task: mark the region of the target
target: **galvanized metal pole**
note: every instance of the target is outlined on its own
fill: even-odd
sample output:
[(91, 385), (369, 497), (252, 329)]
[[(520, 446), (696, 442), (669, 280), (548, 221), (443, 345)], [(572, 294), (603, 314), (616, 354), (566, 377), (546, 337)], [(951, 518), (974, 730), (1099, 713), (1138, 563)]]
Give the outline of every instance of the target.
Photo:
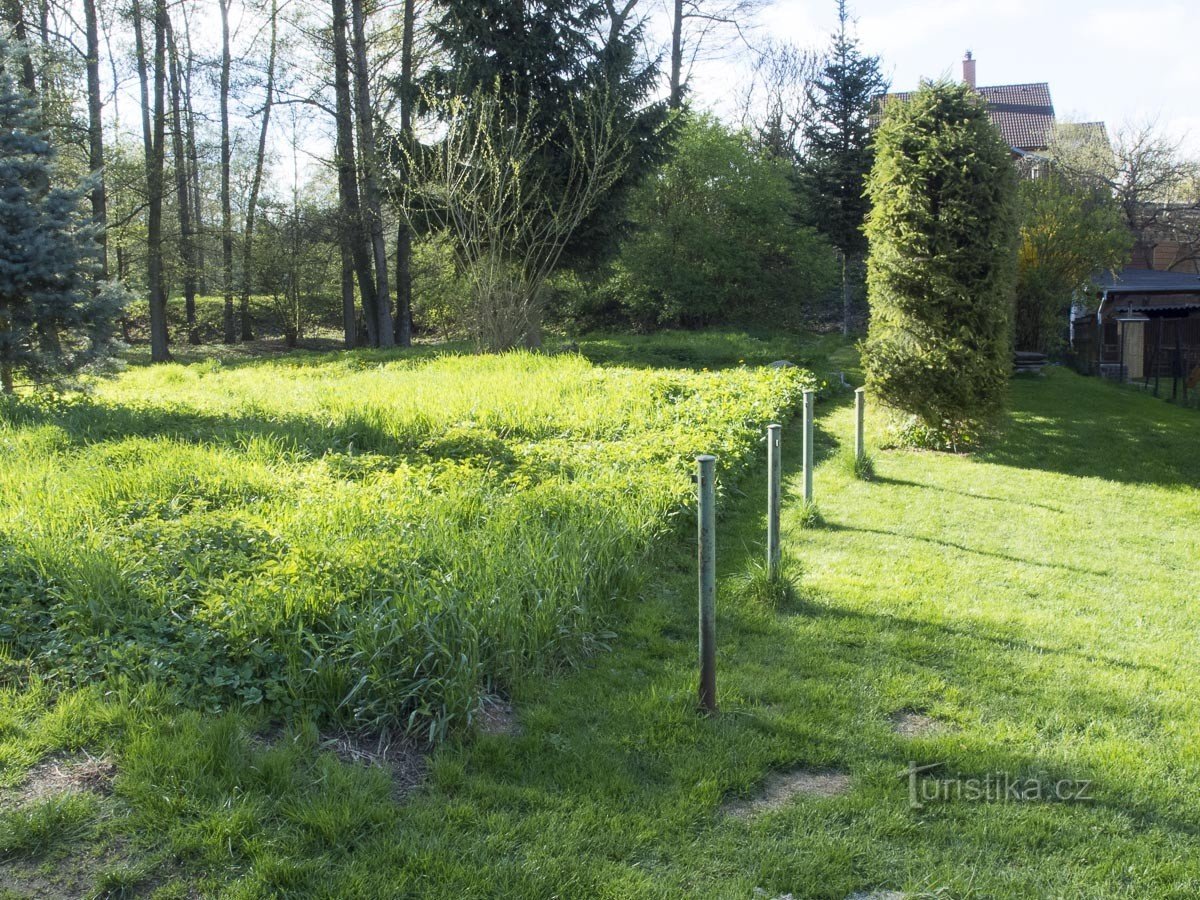
[(781, 559), (780, 528), (781, 483), (782, 470), (781, 457), (781, 434), (782, 428), (780, 424), (767, 425), (768, 470), (767, 560), (769, 576), (773, 579), (777, 577)]
[(855, 392), (856, 429), (855, 436), (855, 458), (861, 461), (865, 455), (865, 436), (864, 432), (865, 412), (865, 388), (859, 387)]
[(699, 663), (700, 669), (699, 698), (701, 709), (711, 714), (717, 710), (716, 681), (716, 649), (715, 626), (716, 570), (715, 501), (714, 492), (715, 468), (716, 457), (708, 455), (697, 456), (698, 470), (697, 486), (698, 506), (699, 629)]
[(803, 496), (806, 503), (811, 503), (813, 499), (814, 419), (814, 410), (815, 402), (814, 391), (806, 390), (803, 394), (803, 450), (804, 492)]

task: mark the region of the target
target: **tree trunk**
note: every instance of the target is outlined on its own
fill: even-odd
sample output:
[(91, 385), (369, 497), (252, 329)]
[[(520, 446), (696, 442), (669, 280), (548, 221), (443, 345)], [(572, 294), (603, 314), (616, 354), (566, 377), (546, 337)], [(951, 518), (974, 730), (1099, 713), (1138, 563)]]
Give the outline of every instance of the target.
[(14, 392), (13, 367), (11, 361), (4, 360), (0, 362), (0, 391), (7, 395), (12, 395)]
[(181, 96), (182, 88), (178, 49), (173, 30), (169, 26), (168, 39), (173, 127), (172, 131), (176, 198), (180, 227), (180, 253), (182, 260), (185, 303), (185, 312), (189, 344), (198, 345), (200, 341), (196, 318), (196, 272), (190, 189), (185, 143)]
[(360, 207), (354, 141), (354, 123), (350, 84), (350, 71), (346, 5), (345, 0), (332, 0), (332, 20), (336, 109), (336, 146), (335, 155), (344, 235), (343, 245), (348, 247), (361, 296), (368, 341), (373, 345), (378, 345), (377, 329), (378, 317), (375, 288)]
[[(143, 123), (146, 128), (145, 143), (149, 149), (147, 164), (148, 202), (148, 240), (147, 247), (151, 341), (151, 359), (155, 362), (170, 361), (166, 312), (166, 293), (163, 270), (162, 231), (165, 157), (166, 17), (165, 0), (154, 0), (153, 123), (151, 127), (149, 109), (144, 110)], [(147, 92), (144, 41), (141, 36), (142, 14), (139, 0), (133, 0), (135, 27), (141, 52), (138, 60), (143, 92)]]
[(5, 7), (6, 18), (13, 32), (13, 37), (23, 45), (21, 84), (31, 96), (37, 96), (37, 81), (32, 56), (29, 52), (28, 37), (28, 32), (21, 0), (7, 0)]
[(153, 157), (153, 132), (151, 122), (151, 113), (148, 66), (143, 29), (143, 13), (140, 0), (132, 0), (132, 11), (134, 30), (136, 66), (138, 72), (143, 139), (143, 145), (148, 177)]
[[(398, 346), (408, 348), (412, 343), (412, 274), (411, 270), (412, 254), (412, 235), (405, 216), (401, 212), (397, 228), (396, 293), (395, 341)], [(412, 109), (414, 98), (413, 69), (413, 53), (415, 18), (415, 0), (404, 0), (401, 61), (400, 102), (400, 125), (401, 139), (407, 150), (412, 148)], [(407, 173), (402, 173), (402, 177), (407, 177)]]
[(229, 10), (230, 0), (219, 0), (222, 34), (222, 51), (220, 75), (220, 96), (219, 101), (221, 136), (221, 158), (220, 167), (222, 222), (222, 287), (224, 302), (223, 330), (225, 344), (234, 344), (238, 338), (235, 326), (233, 287), (233, 249), (231, 195), (230, 183), (231, 153), (229, 106), (231, 59), (229, 21)]
[(102, 104), (99, 64), (100, 52), (99, 27), (95, 0), (83, 0), (86, 36), (86, 70), (88, 109), (89, 169), (94, 180), (90, 195), (93, 223), (98, 227), (97, 240), (102, 279), (107, 280), (109, 276), (106, 226), (107, 220), (107, 201), (104, 174), (104, 154)]
[(841, 281), (843, 324), (842, 331), (844, 336), (849, 336), (852, 331), (852, 322), (853, 314), (848, 279), (848, 254), (841, 252)]
[(351, 255), (347, 246), (347, 242), (343, 239), (341, 249), (341, 286), (343, 306), (344, 341), (346, 349), (354, 349), (357, 345), (358, 338), (357, 334), (356, 307), (354, 291), (354, 273)]
[(672, 20), (672, 38), (670, 64), (670, 81), (669, 104), (672, 109), (679, 109), (682, 105), (683, 90), (682, 75), (682, 63), (683, 57), (682, 34), (684, 11), (683, 0), (674, 0)]
[(365, 36), (365, 20), (362, 0), (350, 0), (357, 123), (357, 130), (363, 173), (362, 186), (365, 227), (370, 237), (374, 258), (375, 286), (378, 346), (387, 348), (394, 345), (394, 335), (388, 279), (387, 253), (373, 124), (373, 109), (370, 102), (369, 75)]
[(248, 197), (243, 248), (243, 260), (241, 305), (241, 338), (245, 341), (254, 339), (250, 313), (251, 277), (253, 261), (253, 245), (256, 211), (263, 175), (268, 134), (274, 98), (278, 28), (278, 0), (272, 0), (271, 13), (271, 32), (264, 103), (254, 172)]
[(195, 116), (192, 101), (193, 92), (192, 85), (195, 59), (190, 39), (190, 26), (184, 6), (183, 13), (186, 60), (183, 74), (184, 92), (183, 96), (186, 125), (186, 138), (189, 182), (191, 197), (190, 205), (192, 213), (194, 238), (193, 249), (195, 256), (197, 288), (200, 295), (208, 294), (204, 239), (205, 233), (203, 199), (200, 183), (199, 158), (196, 139)]
[(395, 345), (405, 348), (412, 346), (411, 289), (411, 269), (412, 247), (411, 232), (402, 214), (397, 226), (397, 258), (396, 285), (397, 304), (395, 322)]

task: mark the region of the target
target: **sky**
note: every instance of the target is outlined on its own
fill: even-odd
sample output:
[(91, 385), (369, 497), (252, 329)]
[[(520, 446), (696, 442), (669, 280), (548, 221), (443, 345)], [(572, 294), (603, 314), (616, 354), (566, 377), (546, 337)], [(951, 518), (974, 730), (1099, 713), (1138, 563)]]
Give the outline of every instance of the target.
[[(1048, 82), (1058, 119), (1079, 121), (1104, 120), (1113, 135), (1123, 123), (1156, 122), (1163, 130), (1183, 141), (1189, 155), (1200, 156), (1200, 0), (998, 0), (849, 0), (863, 51), (879, 55), (894, 90), (914, 89), (921, 78), (961, 77), (961, 60), (968, 49), (976, 59), (978, 85)], [(758, 33), (805, 47), (825, 47), (836, 22), (835, 0), (776, 0), (762, 13)], [(703, 65), (696, 70), (694, 87), (701, 98), (718, 111), (722, 104), (723, 65)]]

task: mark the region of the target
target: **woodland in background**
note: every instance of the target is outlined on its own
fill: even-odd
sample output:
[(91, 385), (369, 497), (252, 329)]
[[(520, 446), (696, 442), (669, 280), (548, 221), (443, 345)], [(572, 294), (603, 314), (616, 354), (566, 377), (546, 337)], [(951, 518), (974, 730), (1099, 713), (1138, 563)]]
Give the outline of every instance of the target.
[[(37, 102), (42, 127), (57, 154), (55, 180), (73, 186), (90, 176), (88, 200), (98, 237), (99, 278), (120, 281), (137, 297), (123, 320), (125, 339), (150, 343), (152, 360), (169, 359), (172, 345), (249, 341), (270, 332), (292, 346), (309, 335), (340, 333), (344, 346), (407, 346), (416, 334), (470, 336), (483, 348), (538, 344), (543, 322), (637, 327), (785, 317), (798, 325), (832, 300), (845, 236), (824, 229), (816, 158), (804, 151), (833, 125), (812, 119), (832, 91), (856, 90), (852, 151), (866, 154), (866, 119), (878, 80), (878, 60), (858, 54), (840, 3), (841, 29), (830, 58), (791, 47), (753, 44), (748, 25), (761, 0), (690, 0), (669, 5), (670, 36), (650, 33), (663, 12), (642, 0), (559, 0), (534, 6), (504, 3), (273, 0), (262, 7), (220, 0), (216, 11), (192, 0), (4, 0), (0, 13), (20, 57), (20, 88)], [(733, 49), (759, 60), (740, 103), (740, 128), (690, 112), (687, 104), (692, 68)], [(646, 250), (667, 242), (678, 260), (703, 254), (702, 284), (677, 283), (646, 267)], [(848, 55), (872, 74), (857, 87), (836, 82)], [(706, 251), (734, 232), (739, 238), (717, 255)], [(710, 214), (682, 221), (681, 210)]]
[[(873, 161), (870, 118), (886, 85), (878, 58), (861, 51), (844, 1), (828, 49), (816, 51), (774, 42), (752, 28), (761, 0), (670, 0), (664, 9), (645, 0), (556, 0), (536, 5), (454, 0), (275, 0), (263, 7), (222, 0), (214, 12), (197, 0), (1, 0), (0, 13), (14, 46), (27, 48), (13, 63), (56, 154), (54, 181), (71, 188), (85, 181), (97, 238), (99, 279), (111, 277), (134, 293), (121, 326), (126, 341), (149, 343), (153, 360), (169, 359), (171, 346), (275, 338), (290, 346), (315, 337), (347, 346), (408, 346), (414, 338), (469, 337), (486, 350), (539, 345), (542, 327), (633, 329), (753, 322), (861, 331), (865, 321), (865, 180)], [(1052, 176), (1023, 184), (1016, 342), (1030, 348), (1059, 349), (1066, 308), (1089, 273), (1127, 259), (1128, 242), (1119, 231), (1146, 229), (1148, 210), (1196, 194), (1195, 164), (1149, 127), (1121, 133), (1113, 149), (1060, 139)], [(695, 67), (732, 53), (751, 62), (730, 120), (691, 109), (688, 86)]]

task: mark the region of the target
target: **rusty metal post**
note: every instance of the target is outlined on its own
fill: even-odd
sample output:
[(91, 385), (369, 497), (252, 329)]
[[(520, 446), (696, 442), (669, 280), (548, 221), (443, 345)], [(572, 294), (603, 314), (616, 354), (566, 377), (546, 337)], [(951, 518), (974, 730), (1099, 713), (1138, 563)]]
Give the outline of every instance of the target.
[(805, 390), (803, 394), (803, 439), (804, 501), (808, 503), (813, 503), (814, 431), (814, 418), (815, 396), (813, 390)]
[(855, 392), (855, 411), (856, 421), (855, 444), (855, 458), (860, 461), (865, 457), (865, 388), (859, 387)]
[(782, 465), (781, 460), (781, 436), (782, 428), (780, 424), (771, 424), (767, 426), (768, 470), (767, 550), (768, 573), (771, 579), (778, 577), (781, 555), (780, 522)]
[(717, 711), (716, 679), (716, 649), (715, 626), (716, 572), (715, 499), (714, 487), (716, 457), (708, 455), (697, 456), (698, 540), (699, 599), (699, 662), (700, 670), (699, 697), (701, 709), (709, 714)]

